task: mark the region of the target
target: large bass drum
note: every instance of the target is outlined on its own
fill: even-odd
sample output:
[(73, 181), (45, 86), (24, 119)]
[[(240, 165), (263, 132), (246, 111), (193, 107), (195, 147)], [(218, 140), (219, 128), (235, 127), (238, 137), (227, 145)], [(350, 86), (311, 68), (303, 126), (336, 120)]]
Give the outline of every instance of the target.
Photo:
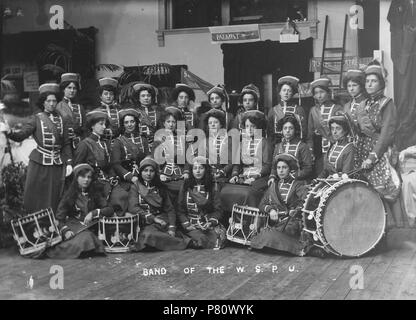
[(374, 248), (384, 235), (386, 223), (386, 214), (384, 206), (379, 194), (364, 181), (352, 179), (338, 180), (320, 179), (318, 183), (309, 191), (303, 206), (303, 217), (304, 231), (311, 234), (315, 245), (322, 248), (329, 253), (339, 256), (352, 257), (358, 257), (365, 254)]

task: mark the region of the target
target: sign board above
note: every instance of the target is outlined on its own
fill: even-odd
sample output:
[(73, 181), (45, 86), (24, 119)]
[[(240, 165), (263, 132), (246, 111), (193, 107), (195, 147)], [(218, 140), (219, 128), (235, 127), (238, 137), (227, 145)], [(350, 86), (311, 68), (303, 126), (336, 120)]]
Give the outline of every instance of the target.
[(299, 41), (299, 34), (280, 34), (280, 42), (283, 43), (298, 43)]
[(257, 41), (261, 41), (259, 26), (258, 24), (251, 24), (249, 25), (226, 26), (210, 27), (209, 28), (211, 35), (211, 41), (213, 44), (230, 43), (237, 43)]

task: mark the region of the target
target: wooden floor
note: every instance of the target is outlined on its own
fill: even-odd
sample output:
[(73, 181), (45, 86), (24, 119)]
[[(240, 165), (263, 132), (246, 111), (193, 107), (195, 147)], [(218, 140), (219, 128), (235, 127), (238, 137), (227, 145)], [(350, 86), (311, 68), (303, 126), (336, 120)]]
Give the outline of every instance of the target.
[[(386, 249), (358, 259), (348, 259), (297, 257), (251, 251), (237, 245), (218, 250), (189, 250), (178, 252), (152, 252), (128, 254), (113, 254), (105, 257), (71, 260), (33, 260), (20, 257), (14, 249), (0, 250), (0, 299), (194, 299), (416, 299), (416, 229), (394, 229), (388, 233)], [(51, 290), (50, 285), (51, 278), (55, 275), (49, 272), (54, 265), (62, 266), (64, 274), (63, 289)], [(166, 274), (146, 276), (142, 273), (145, 268), (166, 268)], [(363, 269), (363, 289), (351, 289), (350, 283), (359, 287), (361, 282), (354, 280)], [(194, 273), (184, 274), (184, 268), (194, 268)], [(216, 268), (217, 273), (209, 273), (207, 267)], [(238, 273), (236, 267), (245, 267), (245, 272)], [(32, 277), (33, 287), (29, 288)], [(219, 273), (222, 266), (224, 273)]]

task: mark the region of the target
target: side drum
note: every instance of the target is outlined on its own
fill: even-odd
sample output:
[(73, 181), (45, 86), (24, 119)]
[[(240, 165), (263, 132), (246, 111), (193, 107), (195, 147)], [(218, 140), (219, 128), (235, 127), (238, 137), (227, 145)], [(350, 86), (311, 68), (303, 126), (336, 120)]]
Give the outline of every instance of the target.
[(42, 251), (47, 247), (53, 246), (61, 242), (62, 240), (52, 209), (48, 208), (11, 221), (11, 224), (15, 239), (18, 245), (20, 254), (26, 256), (38, 253)]
[(304, 232), (310, 233), (316, 246), (320, 247), (328, 252), (338, 256), (353, 257), (359, 257), (365, 254), (374, 248), (384, 235), (386, 223), (386, 214), (384, 206), (379, 194), (364, 181), (352, 179), (340, 180), (334, 180), (322, 179), (309, 192), (304, 203), (303, 210), (303, 216)]
[(264, 228), (268, 227), (268, 215), (260, 213), (259, 209), (251, 207), (237, 205), (233, 205), (232, 212), (230, 220), (229, 219), (230, 224), (227, 230), (227, 239), (234, 242), (249, 246), (251, 244), (250, 240), (256, 235)]
[(133, 244), (138, 241), (138, 235), (140, 230), (139, 225), (139, 218), (138, 214), (133, 216), (123, 217), (104, 217), (100, 218), (99, 223), (98, 234), (98, 238), (104, 242), (105, 246), (105, 251), (109, 253), (122, 253), (129, 252)]

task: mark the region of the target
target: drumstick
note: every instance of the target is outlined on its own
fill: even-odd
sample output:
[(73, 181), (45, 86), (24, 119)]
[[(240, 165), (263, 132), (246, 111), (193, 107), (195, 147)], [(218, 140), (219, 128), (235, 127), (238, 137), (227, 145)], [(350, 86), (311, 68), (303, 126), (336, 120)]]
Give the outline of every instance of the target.
[(98, 222), (98, 220), (95, 221), (87, 225), (82, 222), (80, 222), (80, 223), (85, 226), (83, 227), (76, 232), (75, 232), (73, 236), (69, 238), (64, 240), (63, 242), (69, 240), (73, 238), (80, 233), (84, 231), (97, 224)]

